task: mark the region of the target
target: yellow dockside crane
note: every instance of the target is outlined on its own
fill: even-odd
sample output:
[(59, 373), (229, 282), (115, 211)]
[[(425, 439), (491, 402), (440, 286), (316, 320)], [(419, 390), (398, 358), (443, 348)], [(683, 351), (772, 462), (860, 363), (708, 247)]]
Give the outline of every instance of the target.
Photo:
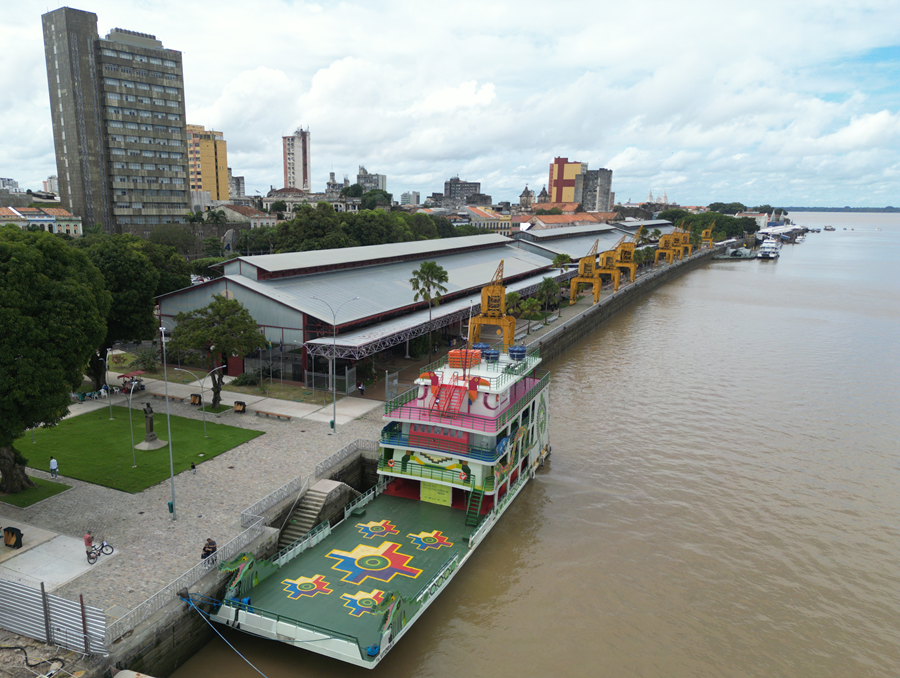
[(593, 288), (594, 304), (598, 303), (603, 280), (602, 276), (607, 275), (612, 278), (615, 290), (618, 291), (621, 272), (616, 266), (616, 250), (605, 251), (599, 255), (599, 266), (597, 260), (597, 251), (599, 243), (598, 238), (586, 256), (579, 259), (579, 274), (571, 280), (570, 293), (570, 305), (577, 303), (577, 293), (579, 284), (590, 284)]
[(701, 234), (701, 248), (706, 244), (710, 250), (713, 246), (713, 239), (712, 235), (715, 225), (715, 219), (709, 228), (703, 230)]
[(617, 268), (627, 270), (630, 275), (629, 282), (634, 282), (636, 276), (637, 266), (634, 255), (637, 246), (644, 226), (642, 224), (635, 233), (631, 242), (621, 241), (615, 249), (616, 255), (616, 259), (615, 264)]
[(685, 223), (683, 218), (679, 225), (673, 233), (678, 239), (677, 245), (681, 250), (680, 260), (684, 258), (685, 250), (689, 257), (691, 255), (693, 246), (691, 242), (691, 232), (684, 227)]
[(469, 320), (469, 345), (479, 342), (482, 325), (498, 325), (502, 330), (504, 347), (509, 347), (514, 343), (516, 321), (513, 316), (506, 314), (505, 306), (506, 300), (506, 289), (503, 283), (503, 259), (501, 261), (490, 284), (482, 288), (481, 313)]
[(660, 236), (654, 258), (654, 265), (658, 264), (660, 255), (664, 255), (667, 263), (672, 264), (676, 255), (681, 259), (682, 250), (680, 246), (680, 240), (674, 233), (671, 233)]

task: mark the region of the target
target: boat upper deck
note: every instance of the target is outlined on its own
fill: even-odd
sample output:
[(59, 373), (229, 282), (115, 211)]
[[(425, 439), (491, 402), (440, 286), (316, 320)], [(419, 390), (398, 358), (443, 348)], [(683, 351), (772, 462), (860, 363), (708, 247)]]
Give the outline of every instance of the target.
[[(397, 593), (405, 599), (414, 601), (424, 594), (452, 558), (464, 556), (468, 551), (468, 539), (474, 529), (465, 525), (466, 512), (457, 508), (382, 494), (364, 507), (364, 515), (352, 515), (336, 527), (323, 542), (297, 556), (251, 589), (249, 606), (257, 613), (308, 628), (326, 631), (330, 636), (356, 639), (364, 658), (366, 646), (380, 644), (387, 608), (403, 602), (391, 602), (392, 594)], [(413, 614), (414, 610), (403, 609), (402, 614)]]

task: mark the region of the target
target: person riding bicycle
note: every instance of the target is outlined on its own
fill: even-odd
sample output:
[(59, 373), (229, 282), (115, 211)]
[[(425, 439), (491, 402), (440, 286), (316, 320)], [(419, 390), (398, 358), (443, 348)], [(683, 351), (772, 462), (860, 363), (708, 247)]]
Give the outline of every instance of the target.
[(93, 536), (91, 531), (87, 531), (84, 537), (84, 542), (87, 556), (90, 556), (93, 548)]

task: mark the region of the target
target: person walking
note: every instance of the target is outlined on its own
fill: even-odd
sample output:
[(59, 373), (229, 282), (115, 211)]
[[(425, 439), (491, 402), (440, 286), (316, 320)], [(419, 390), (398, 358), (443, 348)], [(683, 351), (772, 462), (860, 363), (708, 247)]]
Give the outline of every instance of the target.
[(194, 462), (192, 462), (191, 465), (191, 470), (192, 474), (196, 474), (196, 467)]
[(49, 466), (52, 479), (56, 479), (58, 472), (58, 463), (56, 459), (51, 456)]
[(92, 532), (88, 531), (84, 536), (84, 542), (87, 556), (90, 556), (93, 546), (93, 539)]
[(357, 387), (359, 391), (361, 397), (364, 397), (365, 388), (365, 384), (361, 381), (358, 381)]

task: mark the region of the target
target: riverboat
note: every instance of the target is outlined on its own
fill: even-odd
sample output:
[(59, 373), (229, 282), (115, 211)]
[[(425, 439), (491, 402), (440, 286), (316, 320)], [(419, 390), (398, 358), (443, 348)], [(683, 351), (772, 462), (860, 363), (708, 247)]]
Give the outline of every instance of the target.
[(476, 343), (426, 367), (411, 390), (385, 403), (384, 423), (376, 461), (378, 481), (374, 488), (345, 506), (339, 524), (324, 523), (268, 561), (255, 561), (249, 553), (218, 567), (235, 573), (227, 585), (225, 600), (215, 601), (212, 619), (251, 634), (273, 639), (365, 668), (374, 668), (450, 583), (550, 454), (548, 415), (550, 374), (540, 370), (540, 350), (513, 345), (504, 350)]
[(827, 225), (822, 229), (825, 231), (834, 231), (836, 230), (833, 226)]
[(777, 241), (773, 239), (767, 239), (760, 247), (758, 253), (758, 259), (777, 259), (780, 255), (781, 244)]

